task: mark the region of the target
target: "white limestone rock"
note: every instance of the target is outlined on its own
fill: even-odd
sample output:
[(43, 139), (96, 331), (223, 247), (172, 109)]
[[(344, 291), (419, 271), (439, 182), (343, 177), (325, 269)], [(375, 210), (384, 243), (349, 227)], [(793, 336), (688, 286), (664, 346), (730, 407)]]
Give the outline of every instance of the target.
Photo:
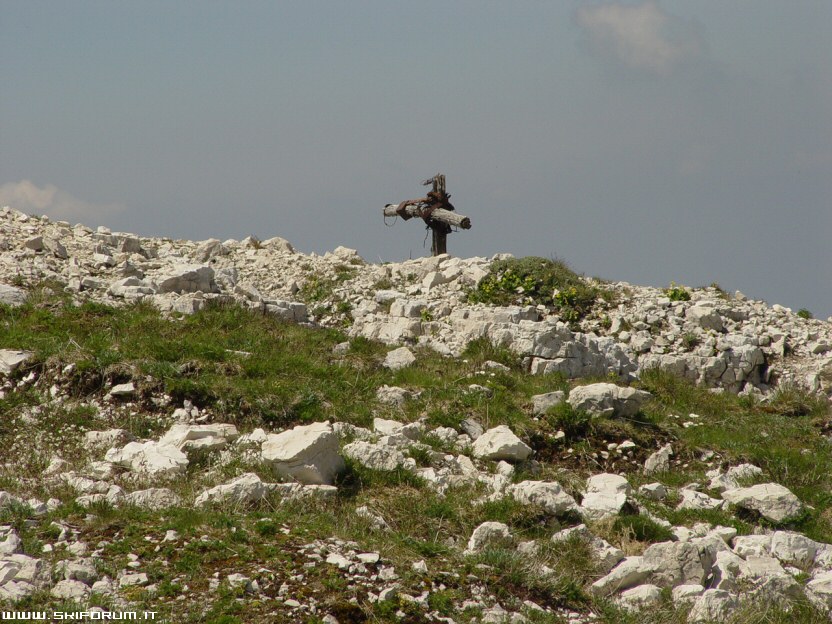
[(191, 425), (179, 423), (174, 425), (160, 438), (159, 443), (173, 446), (186, 453), (194, 451), (212, 451), (221, 449), (238, 438), (239, 434), (236, 427), (232, 424)]
[(174, 446), (163, 444), (153, 441), (145, 442), (130, 442), (121, 449), (115, 448), (109, 449), (105, 455), (105, 460), (129, 469), (137, 473), (162, 477), (171, 477), (183, 474), (188, 464), (188, 458), (184, 453)]
[(593, 583), (589, 589), (595, 597), (607, 597), (624, 590), (637, 586), (648, 580), (653, 571), (652, 566), (645, 562), (642, 556), (629, 556), (624, 559), (606, 575)]
[(61, 580), (50, 591), (51, 595), (56, 598), (75, 601), (82, 602), (88, 598), (91, 592), (91, 588), (79, 580)]
[(616, 474), (602, 473), (591, 477), (587, 480), (586, 491), (579, 509), (580, 513), (590, 520), (599, 520), (618, 515), (626, 503), (632, 490), (626, 478)]
[(156, 286), (153, 282), (142, 280), (135, 276), (131, 276), (114, 281), (108, 287), (107, 291), (110, 296), (120, 298), (131, 299), (151, 295), (155, 295), (158, 291)]
[(401, 467), (408, 469), (415, 469), (416, 464), (413, 459), (405, 457), (403, 453), (395, 448), (381, 444), (375, 444), (358, 440), (343, 447), (343, 454), (347, 457), (370, 469), (391, 471)]
[(165, 293), (213, 292), (214, 270), (210, 266), (186, 264), (172, 265), (157, 280), (158, 292)]
[(143, 509), (152, 510), (156, 511), (170, 507), (181, 506), (182, 504), (181, 498), (174, 492), (167, 488), (148, 488), (150, 489), (139, 490), (126, 494), (123, 501), (127, 504), (134, 505)]
[(652, 606), (657, 604), (661, 601), (662, 593), (661, 588), (652, 584), (643, 584), (624, 591), (618, 597), (617, 602), (621, 607), (628, 611), (638, 611)]
[(755, 511), (771, 522), (781, 523), (798, 518), (803, 513), (804, 507), (797, 497), (787, 488), (777, 483), (766, 483), (749, 487), (727, 490), (722, 493), (722, 498), (729, 503), (739, 507)]
[(567, 401), (575, 410), (583, 410), (594, 416), (601, 417), (631, 417), (638, 413), (642, 406), (652, 395), (648, 392), (608, 383), (596, 383), (574, 388), (570, 391)]
[(114, 385), (109, 391), (108, 396), (118, 398), (129, 398), (134, 396), (136, 390), (135, 386), (131, 381), (126, 383)]
[(475, 528), (468, 542), (465, 554), (473, 554), (479, 552), (487, 547), (513, 547), (514, 543), (514, 539), (508, 526), (499, 522), (489, 521), (481, 524)]
[(0, 283), (0, 303), (12, 307), (18, 307), (23, 305), (26, 301), (27, 295), (25, 291), (19, 288), (5, 284)]
[(769, 556), (771, 552), (772, 535), (748, 535), (744, 536), (736, 536), (732, 541), (732, 548), (735, 553), (744, 559), (750, 556)]
[(679, 491), (682, 498), (681, 502), (677, 506), (678, 510), (692, 509), (693, 510), (706, 510), (721, 509), (725, 501), (712, 498), (705, 494), (689, 488), (685, 488)]
[(651, 582), (662, 587), (674, 587), (681, 584), (694, 583), (704, 585), (710, 573), (715, 560), (715, 553), (704, 544), (689, 542), (661, 542), (650, 545), (643, 553), (643, 560), (652, 570), (650, 578)]
[(33, 357), (34, 353), (28, 351), (20, 350), (0, 349), (0, 375), (10, 375)]
[(709, 489), (720, 491), (735, 489), (740, 488), (740, 481), (755, 478), (762, 475), (763, 471), (759, 467), (746, 463), (729, 468), (725, 473), (721, 473), (718, 469), (711, 471), (705, 474), (710, 478)]
[(702, 585), (696, 584), (684, 584), (673, 587), (672, 594), (672, 600), (675, 605), (685, 605), (692, 604), (696, 598), (704, 593), (705, 589)]
[(739, 607), (739, 601), (736, 595), (730, 593), (724, 590), (714, 589), (708, 589), (695, 599), (688, 617), (689, 624), (695, 624), (727, 621), (733, 611)]
[(195, 499), (195, 506), (201, 506), (211, 503), (225, 503), (233, 505), (244, 505), (258, 502), (267, 496), (270, 490), (255, 473), (246, 473), (224, 484), (218, 485), (203, 492)]
[(826, 611), (832, 611), (832, 570), (815, 575), (806, 585), (806, 595), (813, 604)]
[(539, 416), (543, 415), (550, 409), (563, 402), (565, 398), (565, 393), (562, 391), (555, 391), (547, 393), (532, 396), (533, 410), (532, 409), (534, 415)]
[(380, 435), (393, 435), (400, 432), (404, 426), (404, 423), (395, 420), (379, 418), (377, 417), (373, 419), (373, 430)]
[(532, 481), (527, 480), (510, 486), (507, 491), (515, 500), (523, 504), (531, 504), (538, 505), (554, 516), (558, 516), (578, 510), (578, 506), (574, 498), (564, 491), (558, 482)]
[(776, 531), (771, 537), (771, 543), (770, 547), (771, 555), (786, 565), (791, 565), (806, 570), (814, 564), (817, 553), (822, 550), (825, 545), (810, 539), (798, 533), (787, 531)]
[(319, 485), (323, 484), (331, 485), (336, 474), (344, 469), (344, 461), (338, 453), (339, 439), (329, 421), (303, 426), (299, 426), (279, 434), (270, 434), (262, 446), (262, 456), (265, 461), (270, 462), (277, 474), (285, 478), (294, 480), (304, 484)]
[(406, 347), (401, 347), (388, 352), (383, 362), (383, 366), (391, 370), (398, 370), (412, 365), (416, 360), (415, 355)]
[(685, 313), (685, 318), (695, 325), (703, 329), (721, 332), (724, 326), (723, 321), (719, 314), (714, 308), (699, 305), (695, 305), (688, 308)]
[(472, 446), (472, 452), (474, 457), (491, 460), (524, 461), (532, 454), (532, 449), (516, 436), (507, 425), (501, 425), (488, 430), (476, 439)]
[(643, 472), (648, 475), (656, 473), (667, 472), (670, 468), (670, 457), (673, 455), (672, 444), (667, 444), (660, 449), (649, 456), (645, 462)]

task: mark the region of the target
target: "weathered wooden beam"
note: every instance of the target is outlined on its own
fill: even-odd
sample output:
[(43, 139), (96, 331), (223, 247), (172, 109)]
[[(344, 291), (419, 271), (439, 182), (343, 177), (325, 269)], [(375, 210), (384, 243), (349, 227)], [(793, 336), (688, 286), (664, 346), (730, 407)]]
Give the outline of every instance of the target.
[[(431, 219), (443, 223), (463, 229), (471, 229), (471, 223), (470, 218), (455, 212), (437, 208), (431, 214)], [(404, 215), (399, 214), (398, 209), (400, 204), (387, 204), (384, 209), (384, 217), (401, 216), (406, 219), (417, 217), (421, 217), (422, 206), (411, 204), (406, 206), (404, 210)]]

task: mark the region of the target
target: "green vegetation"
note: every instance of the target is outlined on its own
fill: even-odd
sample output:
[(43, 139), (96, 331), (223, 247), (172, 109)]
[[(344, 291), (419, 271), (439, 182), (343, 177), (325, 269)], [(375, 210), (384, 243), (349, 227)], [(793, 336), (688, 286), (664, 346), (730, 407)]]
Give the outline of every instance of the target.
[(681, 285), (677, 285), (675, 282), (671, 282), (670, 287), (664, 290), (666, 296), (672, 301), (691, 301), (691, 296), (689, 290), (685, 287)]
[(568, 322), (578, 321), (591, 311), (599, 297), (610, 300), (612, 294), (601, 288), (591, 285), (560, 260), (551, 260), (534, 256), (499, 260), (491, 264), (489, 274), (481, 280), (477, 288), (469, 293), (469, 301), (499, 305), (536, 305), (541, 304), (554, 309)]
[[(765, 401), (713, 393), (659, 370), (645, 371), (637, 385), (655, 396), (636, 417), (624, 419), (593, 418), (563, 402), (538, 418), (532, 417), (530, 396), (571, 387), (563, 376), (528, 376), (513, 353), (482, 339), (469, 343), (462, 360), (416, 349), (419, 365), (394, 372), (380, 366), (387, 347), (362, 338), (352, 339), (346, 354), (333, 355), (333, 347), (347, 339), (340, 331), (308, 329), (236, 307), (212, 306), (184, 319), (166, 318), (151, 306), (140, 304), (118, 309), (90, 303), (73, 307), (54, 287), (21, 308), (0, 307), (0, 348), (30, 349), (36, 353), (0, 401), (0, 443), (8, 469), (0, 470), (0, 489), (17, 492), (23, 480), (36, 481), (39, 498), (58, 497), (58, 509), (33, 519), (25, 508), (4, 507), (0, 520), (19, 531), (25, 553), (40, 556), (43, 543), (54, 543), (59, 531), (53, 521), (73, 526), (87, 544), (102, 544), (99, 570), (114, 576), (127, 565), (127, 554), (136, 554), (157, 592), (135, 587), (130, 596), (137, 608), (154, 610), (171, 622), (292, 622), (275, 615), (276, 591), (286, 581), (299, 602), (315, 597), (324, 613), (340, 613), (342, 621), (423, 622), (424, 608), (403, 600), (372, 604), (334, 565), (310, 564), (304, 546), (334, 538), (356, 542), (356, 552), (376, 551), (397, 570), (401, 592), (416, 596), (427, 590), (430, 608), (463, 624), (477, 622), (478, 609), (457, 609), (476, 585), (505, 601), (517, 599), (598, 614), (598, 622), (684, 623), (684, 611), (667, 602), (636, 617), (590, 595), (586, 587), (600, 575), (588, 543), (577, 537), (555, 545), (549, 538), (557, 530), (577, 523), (577, 518), (553, 518), (541, 508), (508, 498), (475, 503), (489, 493), (479, 484), (451, 487), (440, 497), (425, 480), (405, 470), (377, 471), (349, 461), (332, 499), (283, 501), (276, 496), (250, 508), (174, 508), (158, 511), (100, 505), (84, 510), (69, 487), (40, 478), (55, 452), (77, 469), (96, 456), (82, 446), (83, 431), (120, 426), (140, 437), (156, 437), (168, 428), (171, 409), (189, 399), (217, 422), (233, 422), (245, 433), (258, 426), (269, 430), (328, 419), (369, 427), (374, 416), (412, 422), (425, 417), (429, 426), (458, 426), (469, 417), (488, 427), (506, 423), (534, 448), (539, 466), (518, 465), (513, 478), (555, 480), (577, 497), (588, 473), (624, 472), (635, 488), (649, 479), (640, 473), (644, 459), (660, 445), (672, 442), (674, 466), (659, 478), (670, 488), (696, 481), (707, 484), (704, 473), (715, 465), (702, 460), (703, 450), (713, 452), (718, 465), (752, 462), (764, 469), (764, 480), (782, 483), (811, 507), (802, 518), (784, 527), (832, 543), (832, 456), (822, 432), (829, 418), (828, 404), (787, 385)], [(197, 491), (248, 470), (275, 480), (263, 464), (242, 458), (220, 465), (214, 453), (169, 486), (189, 501)], [(668, 530), (645, 516), (625, 515), (592, 530), (629, 554), (669, 538)], [(760, 521), (728, 511), (677, 511), (672, 496), (669, 505), (641, 500), (653, 515), (676, 524), (719, 523), (749, 534)], [(507, 523), (518, 540), (535, 540), (533, 555), (494, 547), (469, 557), (462, 551), (474, 528), (487, 519)], [(135, 401), (96, 409), (110, 385), (130, 380), (139, 389)], [(420, 466), (432, 465), (436, 451), (458, 453), (430, 435), (407, 454)], [(375, 390), (386, 383), (422, 393), (401, 407), (379, 403)], [(737, 614), (735, 624), (790, 621), (780, 609), (766, 605)], [(224, 581), (233, 572), (242, 572), (261, 583), (263, 596), (250, 595)], [(824, 622), (810, 604), (795, 605), (791, 621)], [(59, 608), (60, 600), (38, 593), (17, 608)], [(555, 262), (523, 259), (532, 265), (521, 280), (556, 270)], [(354, 510), (366, 506), (386, 520), (390, 530), (379, 530)], [(634, 441), (631, 459), (608, 452), (609, 444)], [(528, 611), (529, 622), (555, 624), (557, 617)], [(72, 395), (61, 403), (47, 399), (52, 385)], [(484, 369), (488, 359), (507, 365), (509, 371)], [(472, 382), (488, 387), (493, 394), (467, 391)], [(429, 572), (414, 572), (410, 566), (424, 558)], [(163, 542), (167, 530), (178, 531), (181, 541)], [(215, 572), (220, 583), (216, 591), (208, 588)], [(155, 400), (163, 394), (172, 397), (168, 405)], [(34, 372), (37, 383), (20, 382)], [(560, 266), (563, 280), (575, 275)], [(697, 427), (682, 426), (691, 417)]]
[(814, 318), (812, 314), (809, 310), (805, 308), (802, 308), (798, 310), (797, 315), (801, 318), (806, 319), (810, 319)]

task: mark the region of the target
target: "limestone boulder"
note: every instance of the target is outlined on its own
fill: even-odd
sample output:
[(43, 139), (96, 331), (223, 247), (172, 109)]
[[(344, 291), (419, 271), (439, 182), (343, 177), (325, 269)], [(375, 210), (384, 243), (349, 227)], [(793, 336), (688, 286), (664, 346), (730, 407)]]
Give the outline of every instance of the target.
[(645, 462), (643, 470), (644, 474), (650, 474), (666, 472), (670, 469), (670, 458), (673, 454), (672, 445), (668, 444), (649, 456)]
[(0, 375), (10, 375), (33, 357), (34, 353), (28, 351), (20, 350), (0, 349)]
[(587, 482), (586, 491), (579, 509), (580, 513), (590, 520), (600, 520), (618, 515), (625, 505), (632, 490), (626, 478), (615, 474), (603, 473), (589, 478)]
[(574, 388), (570, 391), (567, 401), (574, 409), (585, 411), (594, 416), (601, 417), (631, 417), (638, 413), (642, 406), (652, 395), (648, 392), (609, 383), (596, 383)]
[(150, 489), (139, 490), (129, 493), (124, 496), (124, 503), (134, 505), (141, 508), (154, 511), (176, 506), (180, 506), (182, 502), (181, 498), (174, 492), (167, 488), (148, 488)]
[(749, 487), (727, 490), (722, 493), (722, 498), (729, 503), (745, 509), (755, 511), (771, 522), (781, 523), (798, 518), (804, 512), (804, 506), (800, 501), (788, 488), (776, 483), (766, 483)]
[(187, 264), (179, 264), (171, 267), (157, 279), (159, 293), (184, 293), (201, 291), (206, 292), (212, 292), (214, 285), (214, 270), (210, 266)]
[(27, 295), (25, 291), (16, 287), (4, 284), (0, 284), (0, 304), (7, 305), (13, 307), (18, 307), (22, 305), (26, 302)]
[(508, 526), (499, 522), (490, 521), (483, 523), (476, 527), (471, 536), (467, 545), (466, 554), (471, 554), (479, 552), (489, 547), (512, 547), (514, 544), (514, 539)]
[(338, 453), (339, 439), (328, 421), (297, 427), (279, 434), (270, 434), (262, 446), (262, 458), (270, 463), (277, 474), (285, 478), (297, 481), (303, 484), (318, 485), (322, 484), (331, 485), (336, 474), (344, 469), (344, 461)]
[(739, 606), (739, 600), (737, 596), (725, 590), (713, 589), (707, 589), (693, 601), (693, 605), (688, 616), (688, 622), (692, 624), (708, 623), (713, 622), (724, 622), (728, 620), (730, 616)]
[(173, 446), (187, 453), (194, 451), (208, 451), (219, 450), (240, 437), (234, 424), (187, 425), (189, 424), (175, 424), (160, 438), (159, 443)]
[(523, 504), (531, 504), (540, 506), (549, 513), (555, 516), (560, 516), (570, 512), (578, 511), (578, 506), (573, 497), (564, 491), (560, 484), (553, 482), (527, 480), (510, 486), (507, 491), (515, 500)]
[(398, 370), (412, 365), (416, 360), (415, 355), (406, 347), (401, 347), (388, 352), (383, 362), (383, 366), (391, 370)]
[(129, 469), (140, 474), (164, 477), (172, 477), (184, 473), (188, 464), (188, 458), (184, 453), (174, 446), (160, 443), (155, 441), (131, 442), (121, 448), (111, 448), (105, 455), (105, 460)]
[(507, 425), (500, 425), (487, 431), (477, 438), (472, 447), (473, 456), (481, 459), (515, 461), (525, 461), (532, 453), (532, 449), (516, 436)]
[(533, 410), (533, 414), (539, 416), (545, 414), (550, 409), (563, 402), (565, 398), (565, 394), (562, 390), (532, 396)]
[(270, 489), (255, 473), (246, 473), (224, 484), (219, 485), (204, 491), (195, 499), (195, 505), (200, 506), (212, 503), (224, 503), (234, 505), (244, 505), (258, 502), (268, 495)]
[(642, 556), (630, 556), (625, 558), (607, 574), (592, 584), (589, 590), (597, 597), (607, 597), (646, 582), (654, 570), (650, 564), (646, 562)]
[(715, 553), (704, 544), (689, 542), (662, 542), (653, 544), (645, 550), (643, 557), (645, 563), (653, 569), (651, 576), (651, 582), (662, 587), (673, 587), (684, 584), (697, 584), (704, 585), (712, 569), (715, 559)]
[(381, 444), (374, 444), (359, 440), (346, 445), (342, 450), (345, 456), (370, 469), (391, 471), (401, 467), (413, 470), (416, 466), (415, 460), (408, 458), (399, 450), (392, 446)]

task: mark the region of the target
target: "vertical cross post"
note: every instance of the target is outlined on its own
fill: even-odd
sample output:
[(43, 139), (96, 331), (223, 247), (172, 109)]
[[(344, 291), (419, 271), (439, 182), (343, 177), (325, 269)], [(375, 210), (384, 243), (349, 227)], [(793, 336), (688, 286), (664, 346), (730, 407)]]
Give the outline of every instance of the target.
[[(429, 226), (432, 232), (432, 255), (435, 256), (447, 253), (447, 236), (450, 231), (450, 227), (447, 224), (437, 220), (431, 220)], [(447, 202), (447, 196), (445, 190), (445, 176), (442, 174), (438, 174), (430, 179), (425, 181), (424, 185), (432, 183), (433, 192), (435, 197), (442, 198)]]

